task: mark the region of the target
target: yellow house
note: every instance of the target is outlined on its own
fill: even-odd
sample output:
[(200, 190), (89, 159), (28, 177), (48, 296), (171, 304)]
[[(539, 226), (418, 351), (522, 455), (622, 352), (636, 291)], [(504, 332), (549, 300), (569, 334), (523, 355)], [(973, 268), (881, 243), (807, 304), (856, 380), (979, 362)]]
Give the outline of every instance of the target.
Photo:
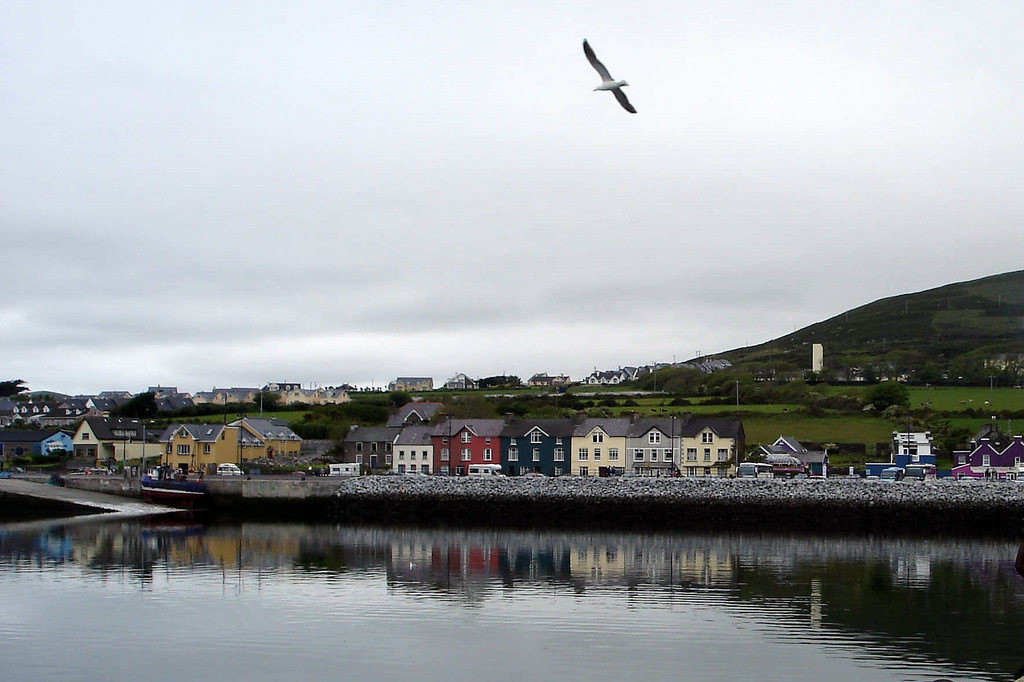
[(241, 463), (241, 450), (239, 446), (239, 428), (218, 424), (175, 424), (164, 431), (160, 438), (163, 448), (160, 463), (178, 470), (199, 471), (220, 463)]
[(241, 430), (242, 461), (249, 461), (259, 459), (271, 459), (284, 460), (298, 458), (301, 450), (302, 440), (282, 419), (251, 418), (247, 417), (230, 423), (229, 426)]
[(622, 469), (626, 464), (626, 451), (628, 430), (631, 422), (629, 418), (585, 418), (574, 427), (570, 455), (571, 461), (570, 466), (571, 474), (581, 476), (598, 476), (602, 468), (611, 468)]
[(693, 417), (682, 426), (678, 467), (682, 476), (691, 477), (727, 477), (735, 475), (737, 456), (743, 453), (745, 446), (745, 437), (741, 420), (732, 418), (711, 418)]

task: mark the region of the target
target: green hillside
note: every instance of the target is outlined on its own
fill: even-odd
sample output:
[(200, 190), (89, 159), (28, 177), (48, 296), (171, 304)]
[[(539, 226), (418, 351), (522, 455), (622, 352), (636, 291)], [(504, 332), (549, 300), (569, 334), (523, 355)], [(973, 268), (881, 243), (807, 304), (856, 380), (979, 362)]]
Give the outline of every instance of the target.
[(735, 349), (719, 355), (736, 364), (769, 365), (802, 371), (810, 368), (811, 344), (820, 343), (824, 346), (827, 380), (863, 378), (900, 377), (924, 383), (957, 383), (1010, 385), (1021, 381), (1021, 366), (1017, 356), (1024, 356), (1024, 270), (973, 280), (919, 292), (889, 297), (842, 313), (829, 319), (757, 346)]

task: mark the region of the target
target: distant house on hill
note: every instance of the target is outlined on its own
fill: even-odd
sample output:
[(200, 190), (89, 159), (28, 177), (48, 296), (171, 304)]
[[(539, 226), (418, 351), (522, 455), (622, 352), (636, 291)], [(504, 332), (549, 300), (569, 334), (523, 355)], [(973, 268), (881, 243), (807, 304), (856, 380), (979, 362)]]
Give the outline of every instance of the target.
[(570, 379), (568, 375), (549, 375), (546, 373), (539, 373), (534, 375), (528, 380), (527, 385), (534, 387), (543, 387), (566, 386), (570, 384)]
[(474, 390), (478, 388), (478, 383), (463, 373), (459, 373), (448, 379), (445, 384), (445, 388), (449, 390)]
[(585, 383), (591, 385), (616, 385), (632, 381), (636, 379), (636, 368), (620, 368), (616, 370), (595, 371), (585, 379)]
[(394, 381), (389, 383), (388, 388), (389, 391), (404, 391), (408, 392), (423, 391), (433, 391), (433, 379), (430, 377), (399, 377)]
[(245, 388), (233, 387), (231, 388), (215, 388), (210, 391), (204, 392), (198, 392), (193, 395), (193, 400), (195, 404), (209, 404), (222, 405), (234, 403), (255, 403), (260, 392), (258, 388)]

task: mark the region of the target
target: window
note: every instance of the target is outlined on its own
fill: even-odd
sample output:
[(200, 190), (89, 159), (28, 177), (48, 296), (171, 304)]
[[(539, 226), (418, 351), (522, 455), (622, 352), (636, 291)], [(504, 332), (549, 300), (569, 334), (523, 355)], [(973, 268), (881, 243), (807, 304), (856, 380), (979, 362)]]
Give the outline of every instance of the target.
[(984, 454), (983, 457), (982, 465), (985, 466), (990, 466), (990, 455), (988, 454)]
[(563, 475), (563, 471), (562, 467), (555, 467), (554, 470), (554, 474), (555, 476), (559, 476)]
[(203, 445), (203, 453), (206, 454), (210, 454), (211, 452), (211, 446), (208, 442)]
[(493, 453), (491, 448), (485, 448), (483, 452), (483, 457), (484, 461), (492, 461), (493, 457)]
[(538, 444), (542, 442), (542, 434), (538, 431), (533, 431), (531, 434), (531, 443)]
[(697, 461), (697, 448), (687, 448), (686, 457), (687, 461)]
[(540, 460), (540, 449), (538, 448), (533, 448), (532, 453), (532, 461), (535, 462), (539, 462)]
[(554, 461), (564, 461), (565, 457), (564, 448), (560, 447), (556, 447), (554, 451)]
[(392, 464), (392, 456), (390, 453), (385, 455), (385, 463), (389, 465)]
[(686, 475), (689, 476), (696, 476), (696, 467), (691, 466), (687, 466), (689, 467), (686, 467)]
[(601, 459), (601, 449), (599, 448), (594, 448), (594, 460), (596, 461)]
[(512, 446), (508, 451), (508, 457), (509, 461), (518, 461), (519, 457), (518, 448)]
[(372, 442), (371, 445), (371, 452), (377, 452), (378, 448), (378, 443), (376, 442)]
[(725, 462), (729, 460), (729, 450), (725, 448), (719, 448), (717, 451), (717, 461), (721, 462)]
[(648, 435), (648, 440), (649, 444), (661, 444), (661, 433), (657, 431), (651, 431)]
[(703, 454), (704, 460), (705, 462), (711, 461), (711, 449), (709, 448), (704, 448)]
[(510, 446), (514, 446), (517, 445), (517, 439), (513, 437), (509, 439), (509, 442)]
[(190, 444), (177, 444), (177, 455), (190, 455)]
[(464, 443), (469, 443), (471, 440), (471, 435), (469, 431), (463, 431), (461, 434), (461, 442)]
[(645, 457), (645, 453), (644, 449), (636, 448), (633, 455), (634, 461), (644, 461)]
[(619, 457), (619, 452), (618, 448), (609, 448), (609, 461), (618, 461)]
[(663, 449), (663, 459), (665, 462), (669, 462), (673, 461), (673, 453), (672, 449)]
[(578, 453), (578, 459), (581, 461), (589, 460), (589, 452), (588, 448), (579, 448)]
[(363, 448), (363, 443), (361, 442), (357, 442), (356, 445), (356, 452), (362, 452)]
[(962, 465), (968, 463), (966, 462), (967, 458), (966, 455), (960, 455), (958, 464)]
[(555, 439), (555, 444), (561, 446), (559, 445), (563, 445), (563, 439), (560, 437), (559, 437)]
[(709, 431), (702, 432), (702, 443), (706, 444), (713, 443), (713, 433)]
[(444, 461), (449, 461), (450, 459), (450, 453), (449, 448), (446, 447), (441, 449), (441, 460)]
[(87, 432), (83, 432), (82, 435), (82, 441), (86, 441), (90, 440), (90, 434)]
[(421, 459), (424, 461), (428, 461), (429, 457), (428, 456), (428, 451), (424, 450), (425, 451), (422, 451)]
[(402, 462), (405, 458), (405, 454), (404, 450), (399, 450), (398, 455), (398, 460)]
[(463, 448), (461, 451), (461, 461), (471, 461), (471, 452), (470, 448)]
[(589, 476), (589, 470), (587, 466), (581, 466), (579, 470), (580, 474), (579, 475), (584, 477)]
[(594, 432), (592, 436), (592, 441), (595, 443), (602, 443), (604, 434), (601, 432)]

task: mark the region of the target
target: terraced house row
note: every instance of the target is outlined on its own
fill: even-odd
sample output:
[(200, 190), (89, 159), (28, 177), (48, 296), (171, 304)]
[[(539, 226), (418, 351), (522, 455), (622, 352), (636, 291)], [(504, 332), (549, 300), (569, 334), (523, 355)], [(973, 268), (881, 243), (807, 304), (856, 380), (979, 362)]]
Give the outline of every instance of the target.
[(687, 416), (649, 418), (636, 415), (631, 417), (559, 419), (444, 419), (430, 425), (417, 420), (401, 425), (353, 428), (345, 439), (343, 460), (374, 470), (388, 468), (399, 473), (466, 475), (474, 464), (498, 464), (505, 475), (518, 476), (535, 473), (551, 476), (600, 476), (626, 473), (645, 476), (727, 477), (735, 474), (738, 455), (744, 451), (745, 437), (740, 419)]

